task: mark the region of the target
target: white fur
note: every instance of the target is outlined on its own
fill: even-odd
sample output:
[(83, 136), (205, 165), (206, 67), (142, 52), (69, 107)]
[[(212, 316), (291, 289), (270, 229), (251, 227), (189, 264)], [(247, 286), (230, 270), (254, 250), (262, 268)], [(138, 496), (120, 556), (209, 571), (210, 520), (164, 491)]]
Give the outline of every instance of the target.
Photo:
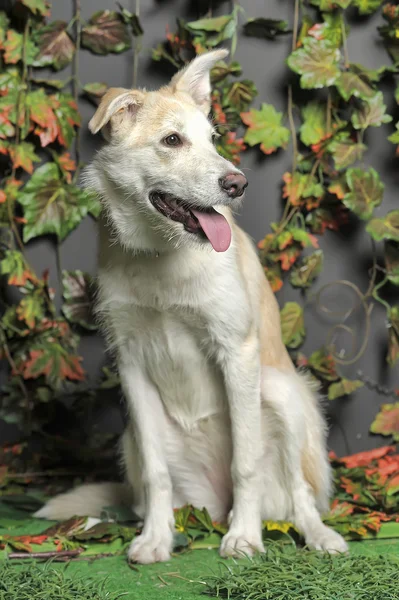
[[(113, 116), (106, 105), (96, 122), (110, 123), (111, 141), (98, 155), (86, 173), (87, 183), (96, 189), (103, 199), (105, 212), (100, 226), (101, 238), (99, 307), (111, 346), (116, 353), (123, 390), (128, 403), (130, 420), (122, 440), (122, 451), (133, 510), (144, 518), (143, 533), (130, 545), (129, 559), (143, 563), (169, 559), (174, 528), (173, 509), (186, 503), (207, 507), (213, 519), (224, 520), (230, 513), (230, 528), (220, 547), (223, 556), (263, 550), (261, 519), (292, 519), (310, 546), (335, 552), (348, 549), (342, 537), (322, 524), (319, 513), (327, 508), (331, 481), (325, 445), (325, 427), (316, 398), (305, 376), (295, 372), (281, 341), (278, 307), (263, 274), (251, 242), (232, 220), (228, 200), (217, 180), (238, 170), (217, 154), (211, 142), (212, 129), (203, 113), (205, 101), (209, 100), (209, 69), (222, 55), (208, 55), (192, 65), (172, 81), (172, 90), (146, 93), (138, 112)], [(224, 253), (215, 253), (204, 239), (185, 231), (182, 225), (160, 215), (148, 200), (149, 191), (160, 187), (199, 206), (216, 206), (232, 224), (232, 246)], [(50, 501), (38, 516), (57, 518), (84, 511), (98, 517), (104, 497), (109, 505), (110, 488), (82, 488)], [(159, 141), (174, 131), (189, 141), (180, 149), (164, 148)], [(318, 492), (309, 480), (316, 479)]]

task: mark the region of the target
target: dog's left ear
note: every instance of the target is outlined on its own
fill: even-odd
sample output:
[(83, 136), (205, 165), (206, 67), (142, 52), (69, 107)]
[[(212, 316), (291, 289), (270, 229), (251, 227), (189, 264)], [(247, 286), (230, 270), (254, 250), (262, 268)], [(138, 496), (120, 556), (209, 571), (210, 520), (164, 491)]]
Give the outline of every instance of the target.
[(210, 71), (217, 62), (225, 58), (228, 54), (227, 49), (221, 49), (202, 54), (197, 57), (183, 69), (176, 74), (172, 79), (170, 85), (174, 92), (183, 92), (190, 95), (201, 110), (208, 116), (211, 104), (211, 94)]

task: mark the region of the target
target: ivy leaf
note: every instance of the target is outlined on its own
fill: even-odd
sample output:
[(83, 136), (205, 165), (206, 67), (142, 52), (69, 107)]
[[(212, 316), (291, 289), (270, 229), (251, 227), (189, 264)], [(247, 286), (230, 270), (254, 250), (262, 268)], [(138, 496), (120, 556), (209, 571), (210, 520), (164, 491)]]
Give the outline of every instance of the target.
[(40, 158), (35, 153), (33, 144), (24, 141), (15, 146), (10, 146), (9, 151), (11, 159), (13, 163), (14, 168), (21, 168), (30, 174), (33, 172), (33, 162), (40, 162)]
[(122, 6), (118, 3), (119, 8), (120, 6), (120, 13), (123, 20), (126, 25), (130, 26), (130, 28), (134, 37), (139, 37), (144, 34), (144, 30), (140, 22), (139, 16), (136, 14), (131, 12)]
[(357, 380), (349, 380), (344, 378), (337, 382), (330, 385), (328, 389), (328, 396), (329, 400), (333, 400), (344, 396), (349, 395), (364, 385), (363, 381)]
[(28, 94), (26, 98), (26, 105), (30, 118), (34, 125), (38, 126), (35, 130), (35, 132), (40, 138), (41, 145), (44, 147), (53, 142), (57, 139), (58, 131), (58, 124), (56, 116), (54, 112), (54, 96), (48, 96), (43, 89), (38, 89)]
[(324, 194), (323, 186), (318, 182), (315, 176), (307, 173), (303, 174), (296, 171), (293, 175), (287, 171), (283, 176), (284, 185), (283, 188), (283, 198), (287, 198), (291, 205), (296, 206), (306, 205), (308, 201), (311, 205), (315, 204), (315, 199), (317, 199), (316, 204), (319, 204)]
[(378, 173), (372, 168), (367, 171), (360, 168), (349, 168), (346, 173), (346, 181), (350, 190), (343, 198), (343, 203), (359, 217), (364, 220), (370, 219), (373, 213), (375, 207), (380, 205), (383, 198), (384, 186), (379, 177)]
[(92, 277), (87, 273), (83, 273), (81, 270), (69, 271), (64, 270), (62, 274), (63, 292), (63, 297), (65, 301), (62, 307), (62, 312), (70, 323), (76, 324), (88, 330), (96, 330), (97, 328), (93, 312), (94, 298), (94, 289)]
[[(4, 54), (4, 62), (7, 64), (15, 64), (23, 59), (23, 42), (24, 36), (13, 29), (9, 29), (7, 33), (6, 39), (3, 44)], [(32, 65), (38, 50), (31, 39), (28, 39), (26, 43), (26, 65)]]
[(248, 127), (243, 140), (252, 147), (260, 143), (260, 150), (266, 154), (270, 154), (274, 152), (279, 148), (285, 148), (288, 143), (290, 136), (290, 130), (281, 124), (282, 120), (282, 114), (276, 111), (276, 109), (271, 105), (263, 103), (260, 110), (251, 109), (249, 112), (241, 113), (242, 122)]
[(288, 66), (295, 72), (301, 75), (300, 82), (301, 87), (305, 89), (315, 89), (333, 85), (340, 75), (339, 63), (340, 59), (340, 51), (336, 48), (328, 40), (317, 40), (313, 38), (305, 38), (303, 48), (297, 49), (288, 57), (287, 62)]
[(29, 281), (35, 282), (36, 278), (32, 272), (28, 269), (22, 253), (16, 250), (5, 250), (4, 257), (0, 262), (0, 273), (3, 275), (8, 275), (8, 285), (12, 285), (22, 287)]
[(347, 102), (353, 96), (366, 101), (375, 96), (376, 92), (372, 85), (369, 73), (362, 67), (355, 64), (351, 64), (347, 71), (342, 72), (335, 84), (342, 98)]
[(309, 358), (308, 363), (309, 367), (313, 370), (318, 378), (323, 380), (330, 381), (337, 381), (339, 378), (337, 373), (334, 359), (330, 352), (328, 352), (326, 348), (322, 348), (314, 352), (313, 352)]
[(62, 154), (56, 153), (58, 152), (51, 151), (51, 153), (55, 163), (57, 164), (64, 178), (67, 183), (71, 183), (72, 179), (72, 174), (76, 169), (76, 162), (72, 158), (69, 152), (65, 152)]
[(386, 106), (384, 103), (384, 98), (382, 92), (379, 91), (372, 97), (366, 101), (362, 102), (362, 107), (357, 111), (353, 113), (351, 120), (355, 129), (363, 130), (371, 126), (378, 127), (384, 123), (392, 122), (392, 117), (386, 113)]
[(389, 212), (385, 217), (372, 219), (366, 227), (366, 231), (377, 241), (388, 240), (399, 242), (399, 210), (397, 209)]
[(28, 359), (23, 364), (19, 365), (24, 379), (36, 379), (41, 376), (44, 376), (49, 384), (55, 387), (63, 380), (80, 381), (84, 379), (84, 372), (80, 364), (81, 359), (78, 355), (71, 354), (57, 342), (52, 341), (40, 344), (29, 351)]
[(299, 304), (295, 302), (287, 302), (281, 310), (280, 313), (281, 327), (283, 342), (289, 348), (298, 348), (303, 343), (305, 336), (305, 328), (303, 310)]
[(309, 146), (317, 144), (328, 136), (327, 128), (326, 111), (325, 106), (319, 102), (315, 101), (311, 101), (301, 109), (303, 122), (300, 127), (299, 131), (301, 140), (305, 145)]
[(329, 12), (334, 10), (338, 7), (344, 9), (348, 8), (352, 0), (311, 0), (311, 4), (319, 8), (323, 12)]
[(328, 148), (333, 157), (335, 168), (338, 170), (345, 169), (356, 161), (361, 159), (364, 153), (367, 148), (365, 144), (356, 142), (349, 138), (349, 133), (343, 132), (339, 134), (329, 143)]
[(226, 40), (233, 38), (236, 31), (236, 19), (234, 14), (202, 19), (186, 23), (186, 29), (193, 34), (194, 38), (193, 43), (195, 47), (198, 44), (203, 47), (214, 47)]
[(388, 350), (387, 361), (390, 366), (394, 366), (399, 358), (399, 306), (395, 306), (390, 309), (388, 314), (389, 322), (389, 328), (388, 332), (389, 338)]
[(381, 411), (377, 415), (370, 428), (372, 433), (388, 436), (392, 435), (395, 442), (399, 442), (399, 402), (389, 404), (383, 404), (381, 407)]
[(82, 28), (82, 46), (89, 49), (96, 54), (105, 55), (111, 52), (116, 53), (120, 53), (130, 48), (130, 40), (127, 28), (121, 17), (117, 12), (108, 10), (95, 12), (90, 19), (88, 25)]
[(382, 4), (384, 0), (352, 0), (352, 5), (357, 8), (360, 15), (369, 15), (375, 12)]
[(39, 49), (32, 66), (39, 67), (51, 66), (56, 70), (62, 69), (71, 62), (75, 51), (75, 45), (68, 34), (67, 29), (68, 23), (58, 20), (41, 27), (35, 31), (34, 41)]
[(282, 288), (283, 284), (281, 269), (278, 264), (270, 266), (268, 265), (264, 266), (264, 271), (273, 292), (276, 293)]
[(9, 27), (9, 20), (5, 12), (4, 11), (0, 11), (0, 47), (1, 49), (6, 38), (7, 31)]
[(310, 287), (313, 282), (323, 269), (323, 250), (317, 250), (305, 258), (297, 265), (294, 268), (290, 275), (290, 282), (294, 287), (305, 288)]
[(240, 153), (246, 149), (243, 138), (237, 138), (236, 132), (229, 131), (225, 134), (217, 139), (216, 146), (218, 153), (222, 156), (237, 166), (240, 162)]
[(46, 163), (37, 169), (25, 186), (18, 198), (19, 203), (24, 206), (24, 216), (26, 220), (23, 235), (25, 243), (36, 236), (48, 234), (55, 234), (61, 241), (67, 236), (93, 208), (93, 194), (65, 182), (61, 177), (57, 165), (53, 163)]
[(68, 148), (71, 144), (75, 135), (75, 126), (79, 126), (81, 121), (77, 105), (73, 98), (70, 94), (62, 94), (58, 93), (53, 97), (57, 103), (56, 107), (54, 111), (57, 118), (58, 128), (58, 133), (57, 138), (60, 144)]
[[(336, 48), (340, 48), (342, 44), (343, 34), (343, 23), (341, 14), (338, 12), (330, 14), (326, 13), (323, 16), (323, 22), (312, 25), (308, 30), (307, 35), (308, 35), (318, 40), (327, 40)], [(349, 27), (345, 25), (346, 37), (349, 33)]]
[(249, 80), (241, 80), (243, 81), (233, 82), (229, 85), (224, 87), (222, 91), (222, 106), (228, 110), (233, 109), (239, 113), (247, 109), (257, 94), (258, 92), (254, 82)]
[(19, 0), (19, 2), (29, 9), (33, 14), (43, 16), (48, 16), (50, 11), (48, 2), (45, 0)]
[(388, 140), (393, 143), (397, 145), (398, 145), (398, 149), (397, 147), (396, 152), (397, 156), (399, 154), (399, 122), (395, 124), (396, 130), (396, 131), (388, 137)]
[(347, 209), (341, 205), (331, 205), (333, 206), (321, 207), (314, 210), (306, 216), (306, 223), (312, 232), (316, 234), (324, 234), (327, 228), (334, 231), (338, 231), (342, 225), (348, 223)]
[(269, 19), (260, 17), (249, 19), (244, 25), (244, 34), (251, 37), (264, 38), (270, 40), (274, 40), (278, 36), (287, 34), (291, 32), (288, 28), (288, 22), (283, 20)]
[(241, 66), (238, 62), (234, 61), (228, 64), (223, 61), (219, 61), (211, 70), (211, 85), (222, 82), (226, 77), (230, 75), (234, 77), (237, 77), (241, 75), (242, 70)]
[(45, 306), (46, 298), (41, 288), (34, 290), (26, 295), (20, 302), (16, 309), (16, 313), (19, 320), (25, 322), (29, 329), (33, 329), (37, 323), (41, 322), (45, 315)]
[(399, 286), (399, 244), (391, 241), (386, 241), (384, 245), (384, 254), (386, 270), (386, 275), (388, 280), (393, 284)]
[(108, 87), (106, 83), (100, 83), (95, 82), (87, 84), (83, 87), (83, 91), (94, 104), (98, 105), (102, 97), (105, 93), (107, 91)]

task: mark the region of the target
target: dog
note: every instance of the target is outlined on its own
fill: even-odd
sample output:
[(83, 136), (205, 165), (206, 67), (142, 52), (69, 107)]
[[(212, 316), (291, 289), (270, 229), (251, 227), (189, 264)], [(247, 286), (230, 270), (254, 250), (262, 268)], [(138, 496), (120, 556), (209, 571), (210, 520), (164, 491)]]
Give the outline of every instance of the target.
[(303, 535), (308, 547), (331, 552), (347, 552), (345, 539), (322, 523), (320, 514), (328, 510), (332, 478), (326, 448), (326, 426), (308, 375), (296, 371), (282, 341), (278, 306), (249, 237), (234, 222), (233, 215), (243, 201), (247, 180), (244, 173), (218, 154), (212, 141), (216, 133), (208, 117), (211, 103), (210, 69), (228, 54), (222, 49), (199, 55), (173, 77), (169, 85), (153, 92), (112, 88), (107, 91), (89, 125), (92, 134), (102, 131), (107, 142), (85, 172), (85, 184), (101, 197), (98, 310), (111, 347), (115, 352), (122, 389), (128, 405), (129, 420), (121, 441), (126, 484), (88, 484), (50, 500), (36, 515), (43, 518), (62, 519), (77, 515), (99, 516), (103, 507), (127, 501), (144, 521), (142, 532), (129, 546), (128, 559), (142, 564), (169, 560), (174, 532), (174, 508), (189, 504), (207, 508), (213, 520), (229, 522), (229, 531), (221, 540), (220, 554), (224, 557), (263, 552), (261, 520), (290, 520)]

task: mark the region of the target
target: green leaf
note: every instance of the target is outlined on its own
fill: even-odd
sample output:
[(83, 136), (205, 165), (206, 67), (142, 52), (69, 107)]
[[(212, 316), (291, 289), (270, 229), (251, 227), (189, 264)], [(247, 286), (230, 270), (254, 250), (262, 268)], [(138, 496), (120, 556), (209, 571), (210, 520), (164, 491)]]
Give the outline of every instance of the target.
[(363, 130), (371, 126), (378, 127), (384, 123), (392, 122), (392, 117), (386, 113), (386, 106), (384, 103), (384, 98), (382, 92), (378, 92), (366, 101), (362, 102), (362, 107), (357, 111), (352, 114), (351, 120), (355, 129)]
[(326, 108), (323, 104), (317, 101), (311, 101), (303, 107), (301, 111), (303, 123), (301, 125), (299, 131), (301, 140), (305, 145), (310, 146), (318, 143), (327, 137), (327, 131)]
[(77, 324), (86, 329), (91, 330), (96, 330), (97, 328), (93, 312), (94, 300), (94, 286), (92, 277), (88, 273), (84, 273), (80, 270), (70, 271), (63, 270), (62, 274), (63, 292), (63, 297), (65, 301), (62, 307), (62, 312), (70, 323)]
[(130, 40), (128, 30), (121, 16), (116, 11), (104, 10), (93, 14), (86, 26), (82, 28), (82, 46), (89, 49), (96, 54), (105, 55), (111, 52), (116, 53), (120, 53), (130, 48)]
[(360, 168), (349, 168), (346, 173), (346, 181), (350, 190), (343, 198), (343, 203), (359, 217), (364, 220), (369, 220), (373, 213), (374, 208), (380, 205), (383, 198), (384, 186), (379, 177), (378, 173), (372, 168), (367, 171)]
[(352, 0), (352, 5), (357, 8), (360, 15), (369, 15), (375, 12), (382, 5), (384, 0)]
[(9, 20), (5, 12), (4, 11), (0, 11), (0, 49), (6, 39), (6, 35), (9, 27)]
[(22, 253), (16, 250), (10, 250), (12, 249), (4, 251), (4, 256), (0, 262), (0, 273), (3, 275), (7, 274), (9, 276), (7, 281), (8, 285), (14, 285), (20, 287), (25, 286), (28, 281), (35, 281), (36, 279), (33, 273), (27, 268), (27, 264)]
[(294, 287), (307, 288), (311, 286), (311, 285), (322, 270), (323, 266), (323, 250), (317, 250), (305, 258), (297, 265), (293, 269), (290, 275), (290, 282)]
[(393, 436), (394, 442), (399, 442), (399, 402), (389, 404), (383, 404), (381, 407), (381, 412), (377, 414), (377, 415), (370, 427), (370, 432), (386, 436)]
[(352, 0), (311, 0), (311, 4), (318, 7), (320, 11), (327, 12), (334, 11), (337, 7), (339, 8), (346, 9), (350, 4)]
[(251, 109), (249, 112), (241, 114), (242, 121), (248, 127), (243, 140), (251, 146), (260, 144), (260, 150), (266, 154), (270, 154), (274, 152), (279, 148), (286, 148), (290, 137), (290, 133), (289, 129), (282, 125), (282, 121), (283, 115), (280, 113), (271, 105), (263, 103), (260, 110)]
[(386, 276), (389, 281), (393, 284), (399, 286), (399, 244), (396, 242), (386, 241), (384, 245), (384, 253), (386, 272)]
[[(5, 41), (2, 45), (4, 52), (4, 62), (7, 64), (15, 64), (23, 59), (23, 41), (24, 37), (22, 33), (19, 33), (13, 29), (9, 29)], [(26, 43), (26, 65), (32, 65), (33, 62), (38, 50), (32, 40), (28, 39)]]
[(74, 540), (82, 541), (85, 542), (94, 540), (98, 540), (106, 538), (107, 541), (112, 541), (118, 538), (122, 538), (125, 542), (130, 541), (134, 536), (135, 532), (135, 528), (125, 527), (116, 523), (106, 522), (98, 523), (89, 529), (85, 531), (77, 533), (72, 536)]
[(134, 37), (139, 37), (144, 34), (144, 30), (141, 24), (138, 14), (133, 13), (123, 7), (118, 3), (121, 10), (120, 11), (121, 16), (125, 24), (129, 26), (131, 30)]
[(49, 7), (49, 3), (45, 0), (19, 0), (19, 2), (29, 9), (35, 15), (44, 16), (48, 16), (49, 12), (50, 12)]
[(198, 44), (204, 48), (209, 47), (214, 47), (225, 41), (234, 37), (236, 33), (236, 20), (235, 15), (234, 13), (210, 18), (206, 18), (191, 22), (185, 24), (185, 28), (194, 36), (193, 41), (194, 47)]
[(356, 161), (361, 160), (364, 152), (367, 148), (365, 144), (356, 142), (349, 138), (349, 133), (343, 132), (339, 134), (329, 143), (328, 148), (333, 157), (335, 168), (338, 170), (345, 169)]
[(270, 40), (274, 40), (277, 36), (290, 33), (287, 21), (282, 20), (270, 19), (261, 17), (249, 19), (244, 25), (244, 34), (251, 37), (264, 38)]
[(57, 165), (53, 163), (46, 163), (36, 170), (19, 195), (18, 200), (24, 207), (24, 216), (27, 221), (23, 234), (25, 243), (35, 237), (46, 234), (55, 234), (61, 241), (67, 236), (93, 208), (93, 194), (68, 183), (62, 179)]
[[(334, 47), (339, 49), (341, 47), (343, 39), (343, 31), (344, 25), (341, 12), (331, 13), (332, 14), (325, 13), (323, 16), (323, 23), (317, 23), (311, 26), (308, 31), (308, 35), (318, 40), (326, 40), (331, 43)], [(349, 27), (347, 24), (345, 27), (346, 37), (349, 33)]]
[(317, 40), (313, 38), (305, 38), (303, 47), (294, 51), (287, 59), (288, 66), (295, 72), (301, 75), (300, 82), (301, 87), (305, 89), (315, 89), (333, 85), (337, 80), (340, 75), (339, 63), (340, 59), (340, 51), (336, 48), (327, 40)]
[(395, 124), (396, 130), (396, 131), (388, 137), (388, 140), (393, 143), (399, 145), (399, 122)]
[(297, 170), (293, 175), (289, 172), (286, 172), (283, 176), (284, 185), (283, 188), (283, 198), (287, 198), (292, 206), (305, 206), (308, 200), (313, 204), (314, 200), (320, 201), (324, 195), (324, 189), (315, 176), (308, 173), (299, 173)]
[(80, 381), (84, 380), (84, 372), (80, 364), (81, 358), (74, 354), (72, 354), (58, 342), (50, 341), (52, 339), (37, 343), (29, 352), (27, 360), (17, 365), (24, 379), (35, 379), (42, 376), (46, 378), (46, 382), (53, 387), (57, 387), (61, 381), (67, 380), (76, 381)]
[(98, 105), (102, 97), (105, 93), (107, 91), (108, 87), (106, 83), (101, 83), (93, 82), (83, 86), (83, 91), (94, 104)]
[(295, 302), (287, 302), (281, 310), (280, 313), (281, 327), (283, 342), (289, 348), (298, 348), (303, 343), (305, 336), (305, 328), (303, 310), (299, 304)]
[(70, 146), (75, 136), (75, 126), (79, 126), (81, 121), (77, 105), (73, 98), (70, 94), (63, 94), (59, 93), (54, 96), (55, 101), (59, 104), (55, 108), (54, 112), (57, 118), (58, 130), (58, 134), (57, 138), (60, 144), (66, 147)]
[(24, 141), (15, 146), (10, 146), (9, 151), (11, 159), (13, 163), (14, 168), (21, 168), (30, 174), (33, 172), (33, 162), (40, 162), (40, 158), (35, 153), (33, 144)]
[(33, 329), (37, 324), (41, 322), (45, 315), (45, 310), (46, 298), (41, 288), (39, 288), (27, 294), (20, 302), (16, 309), (16, 313), (19, 320), (25, 322), (29, 329)]
[(384, 217), (372, 219), (366, 227), (366, 231), (377, 241), (388, 240), (399, 242), (399, 209), (391, 211)]
[(376, 93), (371, 81), (366, 71), (360, 66), (352, 63), (347, 71), (342, 72), (335, 84), (342, 98), (347, 102), (352, 96), (365, 100), (371, 99)]
[(222, 98), (221, 100), (223, 108), (228, 112), (232, 109), (239, 113), (247, 109), (255, 97), (259, 93), (253, 81), (247, 80), (240, 81), (232, 82), (222, 88)]
[(68, 34), (67, 29), (68, 23), (58, 20), (41, 27), (35, 30), (34, 36), (34, 40), (39, 49), (32, 66), (39, 67), (51, 66), (56, 70), (62, 69), (71, 62), (75, 51), (75, 45)]
[(318, 378), (323, 380), (330, 381), (337, 381), (339, 378), (336, 371), (335, 362), (330, 352), (326, 348), (322, 348), (314, 352), (313, 352), (309, 358), (308, 363), (309, 366), (314, 372)]
[(349, 395), (364, 385), (363, 381), (357, 380), (349, 380), (344, 378), (337, 382), (330, 385), (328, 389), (328, 396), (329, 400), (333, 400), (344, 396)]
[(389, 336), (388, 344), (388, 348), (387, 361), (390, 366), (394, 366), (399, 358), (399, 305), (391, 308), (388, 314), (389, 324), (388, 336)]

